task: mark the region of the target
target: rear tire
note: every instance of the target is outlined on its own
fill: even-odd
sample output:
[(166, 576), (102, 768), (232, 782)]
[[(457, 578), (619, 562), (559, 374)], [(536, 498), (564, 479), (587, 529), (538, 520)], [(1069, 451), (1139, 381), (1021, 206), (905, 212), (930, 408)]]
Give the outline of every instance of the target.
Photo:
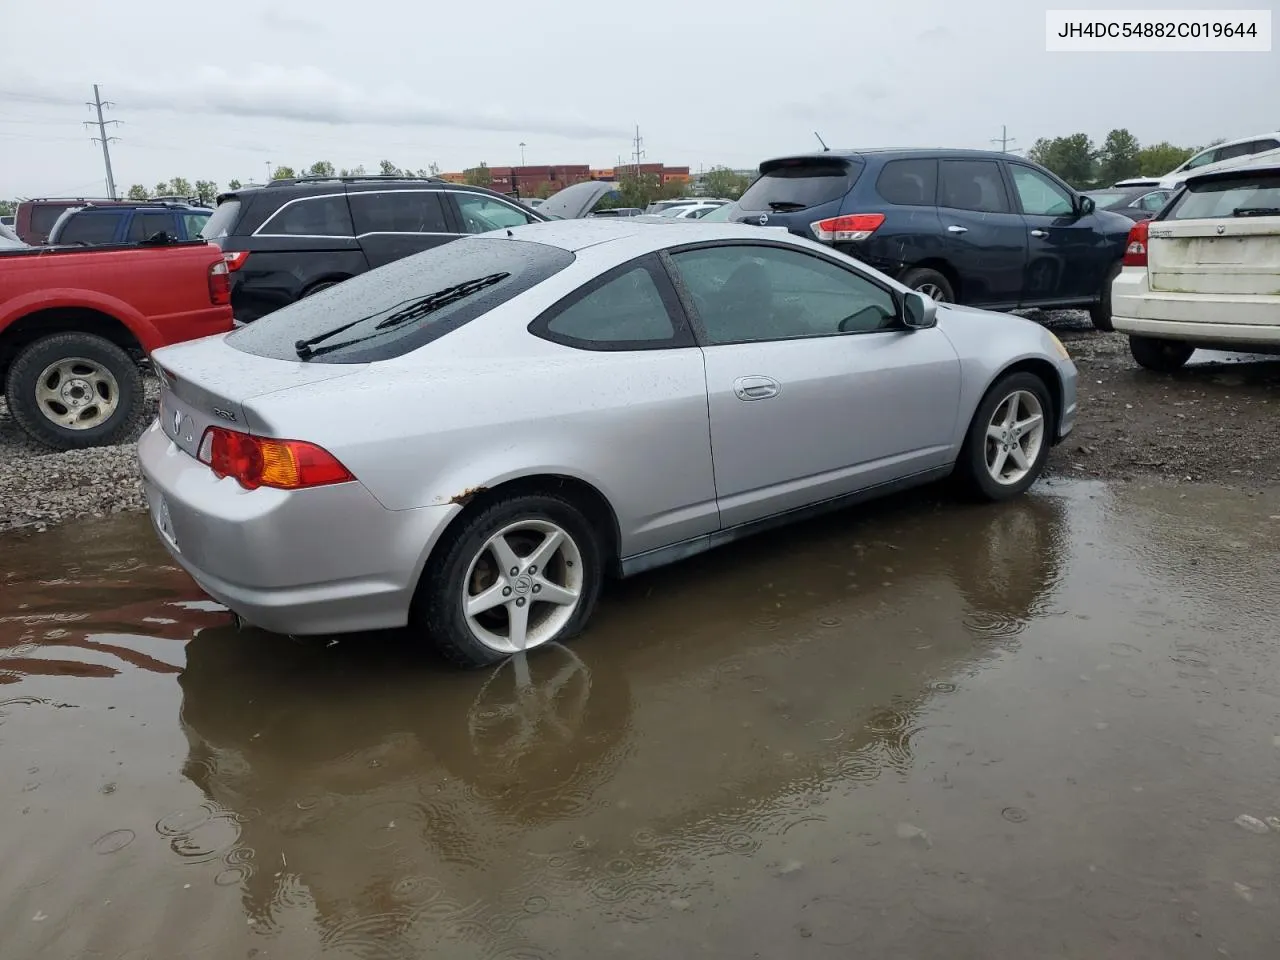
[(937, 302), (944, 303), (955, 303), (955, 295), (951, 284), (947, 277), (935, 270), (923, 267), (910, 269), (901, 276), (900, 282), (912, 289), (924, 294)]
[(1172, 373), (1182, 368), (1194, 353), (1195, 347), (1180, 341), (1130, 335), (1129, 342), (1131, 355), (1139, 365), (1146, 369), (1162, 373)]
[(1050, 390), (1040, 377), (1028, 372), (1015, 372), (1002, 378), (990, 388), (976, 410), (957, 463), (958, 477), (971, 494), (989, 501), (1007, 500), (1023, 493), (1042, 473), (1052, 444), (1055, 415)]
[(588, 519), (572, 501), (550, 493), (510, 497), (480, 508), (437, 548), (424, 571), (415, 604), (413, 624), (425, 632), (447, 659), (468, 669), (496, 663), (517, 652), (567, 640), (579, 632), (594, 610), (603, 577), (602, 549)]
[(94, 334), (75, 332), (46, 336), (21, 349), (10, 368), (5, 389), (11, 415), (31, 438), (56, 450), (67, 450), (118, 444), (134, 438), (145, 419), (145, 391), (140, 369), (127, 352), (112, 342)]
[(303, 299), (338, 285), (343, 281), (327, 281), (319, 283), (308, 289), (301, 295)]
[(1113, 283), (1120, 273), (1121, 266), (1118, 262), (1108, 272), (1104, 280), (1099, 301), (1088, 309), (1092, 323), (1096, 330), (1103, 332), (1113, 332), (1114, 328), (1112, 318), (1112, 304), (1111, 293)]

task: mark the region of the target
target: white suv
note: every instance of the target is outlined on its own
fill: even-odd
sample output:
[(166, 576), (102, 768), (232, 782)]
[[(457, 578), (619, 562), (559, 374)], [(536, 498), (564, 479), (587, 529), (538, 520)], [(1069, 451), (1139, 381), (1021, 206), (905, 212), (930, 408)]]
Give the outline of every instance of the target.
[(1146, 186), (1176, 189), (1194, 174), (1211, 172), (1229, 166), (1234, 167), (1258, 155), (1280, 150), (1280, 132), (1273, 132), (1224, 142), (1205, 149), (1195, 154), (1164, 177), (1139, 177), (1117, 181), (1113, 187)]
[(1129, 334), (1131, 351), (1137, 363), (1149, 369), (1170, 373), (1185, 364), (1196, 348), (1280, 353), (1280, 160), (1193, 176), (1168, 207), (1154, 219), (1133, 225), (1120, 273), (1114, 281), (1111, 294), (1114, 330)]

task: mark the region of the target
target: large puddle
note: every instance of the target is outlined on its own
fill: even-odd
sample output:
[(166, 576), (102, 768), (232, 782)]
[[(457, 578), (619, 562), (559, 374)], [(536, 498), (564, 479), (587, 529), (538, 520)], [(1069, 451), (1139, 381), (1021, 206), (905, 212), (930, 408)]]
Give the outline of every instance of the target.
[(0, 920), (4, 958), (586, 958), (723, 957), (1086, 958), (1277, 957), (1280, 949), (1280, 494), (1066, 484), (993, 508), (899, 499), (751, 541), (610, 588), (592, 628), (574, 643), (476, 675), (449, 670), (400, 634), (300, 641), (237, 628), (168, 561), (141, 517), (0, 539)]

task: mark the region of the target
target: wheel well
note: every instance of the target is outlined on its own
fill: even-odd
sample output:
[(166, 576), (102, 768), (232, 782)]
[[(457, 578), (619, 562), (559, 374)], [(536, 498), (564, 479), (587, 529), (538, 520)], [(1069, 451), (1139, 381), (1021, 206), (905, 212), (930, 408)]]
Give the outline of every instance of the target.
[(500, 500), (518, 496), (540, 494), (556, 494), (569, 500), (584, 513), (594, 529), (601, 534), (601, 546), (606, 569), (614, 569), (619, 554), (620, 536), (616, 515), (607, 499), (591, 484), (576, 478), (560, 475), (535, 475), (511, 480), (492, 487), (484, 487), (466, 491), (454, 498), (453, 502), (464, 506), (441, 535), (436, 545), (442, 544), (472, 514)]
[(108, 314), (88, 308), (51, 308), (33, 312), (22, 317), (0, 332), (0, 384), (4, 383), (10, 365), (20, 350), (29, 344), (48, 335), (75, 332), (91, 333), (103, 337), (140, 360), (145, 356), (145, 351), (129, 329), (118, 319)]
[(951, 265), (945, 260), (938, 258), (928, 258), (912, 264), (909, 269), (932, 269), (943, 275), (951, 286), (953, 295), (957, 303), (962, 303), (962, 284), (959, 276)]
[(993, 384), (1013, 373), (1026, 372), (1033, 374), (1043, 381), (1049, 389), (1052, 405), (1051, 418), (1051, 446), (1058, 443), (1058, 427), (1062, 413), (1063, 403), (1063, 386), (1060, 375), (1052, 363), (1042, 359), (1030, 358), (1013, 364), (1001, 371), (999, 375), (992, 380)]
[(302, 296), (304, 297), (308, 296), (315, 291), (318, 287), (329, 284), (337, 284), (353, 278), (349, 275), (343, 274), (338, 275), (324, 276), (310, 283), (303, 291)]

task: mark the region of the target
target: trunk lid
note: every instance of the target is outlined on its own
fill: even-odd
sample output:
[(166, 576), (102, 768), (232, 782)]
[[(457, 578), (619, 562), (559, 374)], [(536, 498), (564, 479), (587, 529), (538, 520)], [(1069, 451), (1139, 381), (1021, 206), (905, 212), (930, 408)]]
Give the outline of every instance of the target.
[(1161, 221), (1152, 225), (1148, 239), (1148, 261), (1149, 283), (1153, 291), (1177, 293), (1236, 296), (1280, 296), (1280, 216), (1201, 220)]
[(862, 161), (855, 158), (830, 154), (790, 157), (766, 161), (759, 166), (760, 175), (743, 194), (728, 215), (713, 218), (759, 226), (780, 227), (801, 236), (813, 239), (812, 223), (840, 214), (844, 198), (853, 188), (863, 167)]
[(245, 353), (228, 346), (223, 336), (181, 343), (158, 350), (151, 357), (162, 384), (158, 416), (162, 431), (185, 452), (195, 457), (205, 430), (212, 425), (267, 436), (267, 425), (256, 417), (249, 400), (295, 387), (353, 375), (363, 370), (368, 364), (322, 364), (272, 359)]
[(565, 188), (554, 194), (538, 207), (536, 212), (552, 218), (569, 219), (578, 219), (583, 217), (589, 212), (605, 197), (618, 191), (618, 183), (603, 181), (585, 181)]

